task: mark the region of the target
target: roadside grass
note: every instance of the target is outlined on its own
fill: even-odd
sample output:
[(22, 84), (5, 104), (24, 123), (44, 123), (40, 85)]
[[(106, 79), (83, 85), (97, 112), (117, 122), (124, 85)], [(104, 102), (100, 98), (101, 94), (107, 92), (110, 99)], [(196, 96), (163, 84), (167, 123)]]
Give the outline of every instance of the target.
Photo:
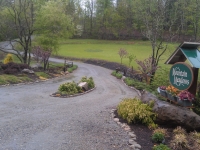
[(35, 73), (38, 77), (49, 78), (50, 77), (47, 73), (43, 72), (35, 72)]
[[(60, 46), (58, 53), (59, 56), (76, 58), (85, 59), (97, 59), (104, 60), (112, 62), (116, 62), (120, 63), (120, 58), (118, 52), (121, 48), (122, 48), (126, 49), (129, 54), (135, 55), (137, 60), (143, 60), (151, 55), (152, 51), (151, 44), (149, 41), (118, 41), (106, 40), (78, 39), (70, 39), (68, 40), (62, 41), (62, 43)], [(167, 66), (164, 63), (175, 49), (176, 49), (178, 45), (179, 44), (175, 43), (173, 44), (169, 44), (166, 52), (161, 58), (159, 65), (162, 66)], [(128, 66), (129, 62), (128, 58), (124, 58), (122, 61), (123, 64)], [(134, 68), (137, 68), (137, 64), (134, 60), (131, 64)]]
[(79, 67), (77, 65), (73, 65), (71, 68), (67, 68), (67, 70), (70, 74), (71, 73)]
[(18, 77), (14, 75), (8, 75), (4, 74), (6, 75), (0, 75), (0, 85), (2, 85), (12, 83), (19, 83), (31, 81), (33, 80), (24, 75), (20, 77)]

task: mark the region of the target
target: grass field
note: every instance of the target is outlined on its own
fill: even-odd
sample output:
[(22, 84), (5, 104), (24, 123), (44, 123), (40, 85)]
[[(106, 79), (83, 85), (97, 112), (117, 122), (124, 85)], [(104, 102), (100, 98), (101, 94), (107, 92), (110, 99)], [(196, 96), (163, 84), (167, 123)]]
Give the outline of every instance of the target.
[[(117, 62), (120, 63), (120, 58), (118, 54), (119, 49), (122, 48), (126, 49), (129, 54), (131, 54), (135, 55), (138, 60), (142, 60), (146, 58), (151, 55), (152, 51), (150, 42), (148, 41), (117, 41), (99, 40), (79, 39), (72, 39), (64, 41), (63, 41), (58, 52), (58, 55), (61, 56), (68, 57), (83, 58), (87, 59), (91, 58), (96, 59), (105, 60), (113, 62)], [(164, 63), (173, 51), (177, 48), (178, 44), (169, 44), (166, 53), (161, 57), (160, 66), (167, 66)], [(124, 58), (122, 63), (128, 66), (128, 58)], [(134, 60), (131, 64), (134, 68), (137, 66)]]

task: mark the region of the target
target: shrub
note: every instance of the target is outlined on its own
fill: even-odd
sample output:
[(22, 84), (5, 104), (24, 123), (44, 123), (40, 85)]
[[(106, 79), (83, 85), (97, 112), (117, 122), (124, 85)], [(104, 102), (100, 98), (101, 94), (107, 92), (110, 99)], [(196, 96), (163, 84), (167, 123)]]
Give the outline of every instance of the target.
[(154, 121), (156, 118), (156, 114), (152, 112), (153, 102), (152, 102), (149, 104), (151, 105), (142, 103), (142, 101), (136, 98), (132, 99), (125, 98), (122, 102), (121, 101), (117, 107), (117, 111), (119, 116), (128, 121), (128, 123), (136, 122), (140, 122), (144, 124), (149, 126), (150, 127), (155, 128), (156, 126), (154, 122)]
[(72, 82), (65, 83), (60, 85), (58, 91), (62, 93), (61, 94), (73, 95), (74, 94), (78, 93), (77, 85), (74, 81)]
[(155, 133), (161, 133), (165, 136), (167, 136), (167, 130), (163, 128), (158, 127), (158, 128), (153, 131), (153, 135)]
[(199, 133), (195, 131), (193, 133), (192, 131), (189, 135), (189, 142), (191, 146), (192, 144), (191, 149), (196, 150), (200, 148), (200, 133)]
[(164, 134), (160, 133), (161, 132), (157, 132), (153, 134), (152, 137), (153, 142), (160, 143), (164, 140)]
[(167, 146), (163, 144), (159, 144), (161, 145), (154, 146), (153, 149), (154, 150), (169, 150), (171, 149)]
[(5, 64), (12, 62), (13, 62), (13, 58), (12, 54), (7, 54), (3, 62)]
[(151, 88), (155, 90), (161, 85), (166, 86), (170, 85), (169, 84), (169, 76), (168, 78), (169, 73), (169, 69), (165, 68), (167, 69), (159, 68), (156, 72), (155, 77), (154, 75), (154, 79), (151, 84)]
[(179, 126), (173, 130), (173, 134), (184, 134), (185, 136), (186, 132), (185, 129), (184, 129), (180, 126)]
[(139, 90), (144, 90), (144, 89), (151, 92), (152, 91), (150, 85), (146, 84), (147, 83), (140, 82), (134, 79), (127, 77), (129, 78), (125, 78), (124, 81), (128, 86), (132, 86)]
[(94, 88), (95, 85), (92, 77), (86, 78), (88, 77), (82, 77), (82, 78), (80, 82), (87, 82), (88, 84), (88, 89), (90, 89)]
[(71, 73), (79, 67), (77, 65), (73, 65), (71, 68), (67, 68), (67, 70), (70, 74)]
[(116, 77), (116, 78), (121, 79), (123, 75), (120, 73), (115, 71), (114, 70), (111, 74)]
[(170, 147), (174, 150), (187, 150), (189, 146), (188, 147), (188, 142), (185, 135), (183, 134), (176, 134), (173, 138), (172, 142), (171, 140), (170, 143)]

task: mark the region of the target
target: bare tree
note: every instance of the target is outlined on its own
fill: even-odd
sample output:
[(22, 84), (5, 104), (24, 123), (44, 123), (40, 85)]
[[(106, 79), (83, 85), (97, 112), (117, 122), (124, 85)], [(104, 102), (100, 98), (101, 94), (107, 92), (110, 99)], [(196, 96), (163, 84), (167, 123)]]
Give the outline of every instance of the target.
[(173, 34), (179, 29), (178, 25), (177, 28), (172, 28), (174, 27), (178, 17), (177, 18), (176, 12), (177, 14), (177, 9), (174, 9), (171, 15), (169, 21), (166, 20), (167, 13), (166, 9), (167, 3), (168, 5), (167, 1), (159, 0), (135, 0), (135, 8), (137, 16), (137, 19), (139, 23), (139, 27), (143, 36), (147, 38), (151, 43), (152, 48), (152, 52), (151, 57), (152, 57), (151, 61), (152, 61), (151, 65), (152, 69), (151, 70), (155, 70), (154, 72), (151, 72), (151, 81), (152, 81), (156, 70), (152, 68), (157, 67), (162, 55), (164, 54), (167, 49), (168, 43), (177, 34)]
[[(1, 15), (2, 19), (4, 20), (0, 23), (0, 27), (5, 29), (7, 30), (1, 31), (2, 36), (3, 34), (7, 41), (7, 45), (4, 44), (4, 46), (0, 48), (0, 50), (5, 52), (10, 49), (10, 53), (14, 54), (15, 55), (25, 64), (30, 62), (30, 57), (31, 37), (34, 31), (33, 24), (34, 17), (33, 12), (33, 4), (32, 0), (18, 0), (14, 1), (8, 1), (7, 4), (8, 7), (6, 7), (2, 10)], [(22, 50), (22, 52), (19, 51), (15, 46), (16, 44), (20, 46)], [(13, 36), (18, 38), (14, 39), (13, 40)]]

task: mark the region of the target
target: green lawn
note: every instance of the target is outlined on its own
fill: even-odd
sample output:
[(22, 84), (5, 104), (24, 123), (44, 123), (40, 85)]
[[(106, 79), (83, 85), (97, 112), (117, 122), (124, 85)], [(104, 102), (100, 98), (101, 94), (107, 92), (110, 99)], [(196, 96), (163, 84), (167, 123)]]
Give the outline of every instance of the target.
[[(151, 55), (152, 51), (150, 42), (146, 41), (119, 41), (97, 40), (93, 40), (85, 39), (87, 40), (81, 39), (72, 39), (64, 41), (63, 41), (58, 52), (58, 55), (62, 56), (80, 58), (84, 58), (86, 59), (91, 58), (105, 60), (113, 62), (117, 62), (120, 63), (120, 58), (118, 54), (119, 48), (123, 48), (127, 50), (129, 54), (131, 54), (135, 55), (138, 60), (142, 60), (146, 58)], [(179, 44), (169, 44), (168, 49), (164, 55), (162, 56), (160, 64), (161, 66), (165, 66), (163, 64), (167, 59), (171, 53), (175, 50), (178, 45)], [(124, 58), (123, 60), (123, 64), (128, 65), (128, 58)], [(137, 66), (135, 62), (130, 63), (134, 68)]]

